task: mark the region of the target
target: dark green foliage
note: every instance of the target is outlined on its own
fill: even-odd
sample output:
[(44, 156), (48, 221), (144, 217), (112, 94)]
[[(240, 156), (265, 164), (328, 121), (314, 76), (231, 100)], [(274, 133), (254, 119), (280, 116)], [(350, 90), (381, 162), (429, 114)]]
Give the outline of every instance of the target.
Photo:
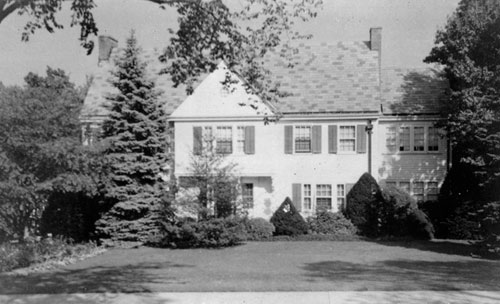
[(357, 230), (350, 220), (346, 218), (342, 213), (334, 213), (325, 211), (319, 213), (315, 216), (307, 218), (308, 225), (311, 232), (319, 234), (333, 234), (352, 235), (356, 234)]
[(360, 236), (355, 234), (303, 234), (299, 235), (292, 236), (286, 235), (280, 235), (274, 236), (267, 241), (270, 241), (315, 241), (358, 241), (364, 238)]
[(274, 235), (295, 235), (306, 234), (308, 230), (307, 223), (296, 209), (288, 196), (284, 201), (271, 217), (270, 222), (274, 225), (275, 229)]
[(345, 210), (344, 209), (345, 214), (357, 228), (362, 235), (373, 236), (378, 234), (377, 210), (383, 201), (380, 195), (380, 188), (374, 178), (369, 173), (364, 173), (349, 192), (346, 198), (347, 202)]
[(247, 235), (247, 240), (258, 241), (264, 240), (268, 239), (272, 237), (274, 232), (275, 232), (275, 228), (273, 224), (266, 220), (262, 218), (253, 218), (245, 220), (245, 224)]
[(116, 62), (116, 68), (113, 74), (112, 85), (118, 89), (118, 93), (108, 98), (110, 102), (110, 114), (103, 126), (103, 139), (107, 143), (105, 154), (109, 164), (109, 182), (106, 186), (106, 204), (109, 209), (96, 224), (100, 237), (109, 238), (114, 241), (146, 241), (151, 234), (158, 233), (163, 210), (168, 209), (168, 204), (161, 174), (168, 160), (166, 152), (167, 146), (167, 130), (166, 115), (163, 109), (162, 103), (158, 98), (159, 94), (156, 90), (154, 81), (150, 80), (146, 70), (146, 64), (142, 62), (134, 33), (128, 38), (126, 47)]
[(482, 241), (478, 243), (479, 251), (480, 254), (489, 257), (500, 258), (500, 202), (499, 201), (487, 204), (483, 209), (478, 212), (482, 219), (481, 223), (485, 231), (485, 236)]
[(213, 197), (215, 204), (215, 216), (221, 218), (225, 218), (235, 214), (235, 210), (236, 206), (235, 202), (238, 194), (237, 192), (235, 180), (232, 179), (227, 176), (220, 176), (214, 181), (213, 188)]
[[(500, 0), (487, 0), (481, 1), (461, 0), (454, 14), (450, 16), (444, 28), (437, 32), (435, 41), (436, 45), (425, 60), (429, 63), (438, 63), (444, 66), (444, 72), (450, 83), (450, 98), (442, 110), (443, 118), (442, 128), (449, 134), (452, 142), (454, 166), (466, 163), (472, 173), (458, 184), (469, 183), (461, 191), (459, 187), (454, 202), (459, 204), (470, 199), (487, 202), (497, 200), (500, 195), (500, 156), (499, 152), (500, 140), (500, 71), (498, 59), (500, 51)], [(478, 193), (473, 197), (460, 198), (459, 193), (466, 194), (471, 189)]]
[(434, 238), (435, 231), (433, 226), (429, 218), (422, 210), (416, 209), (412, 209), (408, 215), (407, 220), (408, 234), (414, 238), (423, 239), (429, 240)]
[(85, 89), (77, 89), (62, 70), (48, 68), (44, 78), (30, 72), (25, 78), (26, 85), (22, 88), (0, 86), (0, 168), (0, 235), (7, 239), (21, 238), (26, 234), (37, 233), (40, 219), (48, 198), (54, 192), (81, 193), (80, 201), (93, 200), (98, 194), (98, 185), (100, 170), (100, 162), (98, 158), (94, 158), (92, 153), (82, 148), (79, 141), (80, 131), (78, 117)]
[(246, 234), (244, 222), (240, 218), (234, 217), (228, 218), (219, 218), (205, 219), (200, 221), (196, 221), (188, 218), (179, 220), (174, 223), (164, 225), (163, 235), (160, 238), (160, 240), (156, 239), (156, 244), (150, 241), (150, 245), (169, 248), (217, 248), (233, 246), (240, 244), (246, 239)]

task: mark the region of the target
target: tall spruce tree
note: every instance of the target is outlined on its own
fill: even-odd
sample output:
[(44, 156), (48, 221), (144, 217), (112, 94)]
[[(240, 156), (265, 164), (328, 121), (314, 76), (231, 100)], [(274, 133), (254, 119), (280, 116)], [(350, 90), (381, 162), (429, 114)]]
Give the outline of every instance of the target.
[(116, 67), (113, 73), (112, 85), (118, 89), (118, 93), (108, 97), (110, 113), (108, 118), (103, 125), (103, 138), (107, 144), (105, 153), (110, 165), (109, 183), (106, 190), (107, 203), (110, 208), (97, 223), (97, 230), (102, 238), (108, 238), (114, 241), (147, 241), (148, 237), (156, 233), (165, 205), (165, 184), (161, 177), (162, 169), (167, 161), (167, 133), (166, 114), (158, 97), (160, 93), (155, 88), (155, 83), (147, 76), (146, 63), (141, 60), (141, 52), (133, 30), (126, 42), (126, 46), (123, 52), (115, 62)]

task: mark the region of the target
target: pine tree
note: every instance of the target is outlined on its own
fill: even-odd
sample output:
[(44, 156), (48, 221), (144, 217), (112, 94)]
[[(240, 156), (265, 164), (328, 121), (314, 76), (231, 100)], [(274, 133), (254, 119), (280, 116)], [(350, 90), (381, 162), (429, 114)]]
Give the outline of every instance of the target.
[(115, 63), (116, 67), (111, 84), (118, 89), (118, 93), (108, 97), (110, 113), (108, 118), (103, 125), (103, 138), (107, 145), (105, 153), (110, 165), (109, 181), (106, 191), (106, 202), (110, 208), (97, 223), (97, 229), (101, 237), (110, 239), (114, 241), (138, 241), (143, 242), (158, 231), (158, 227), (165, 205), (166, 195), (165, 182), (161, 179), (162, 168), (167, 164), (167, 131), (166, 114), (159, 99), (160, 94), (155, 88), (155, 83), (147, 76), (146, 63), (140, 59), (141, 52), (133, 31), (126, 43), (126, 47)]

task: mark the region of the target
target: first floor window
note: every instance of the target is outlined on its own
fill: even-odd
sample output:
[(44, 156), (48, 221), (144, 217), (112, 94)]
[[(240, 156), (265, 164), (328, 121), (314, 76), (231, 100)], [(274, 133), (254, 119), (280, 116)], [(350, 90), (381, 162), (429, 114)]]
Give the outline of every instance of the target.
[(304, 184), (303, 190), (304, 194), (304, 209), (307, 210), (311, 210), (312, 208), (312, 201), (311, 197), (312, 195), (311, 189), (311, 185), (309, 184)]
[(309, 126), (296, 126), (295, 129), (295, 151), (298, 152), (311, 152), (311, 127)]
[(424, 151), (425, 145), (424, 131), (424, 127), (423, 126), (421, 127), (414, 127), (414, 138), (413, 143), (414, 141), (413, 150), (416, 151)]
[(427, 185), (427, 200), (436, 201), (438, 197), (438, 183), (436, 182), (428, 182)]
[(399, 182), (399, 188), (407, 192), (408, 193), (410, 193), (410, 183), (408, 182)]
[(413, 183), (413, 194), (414, 198), (418, 201), (423, 201), (424, 199), (424, 182), (423, 182), (418, 181)]
[(243, 186), (242, 193), (243, 201), (247, 203), (253, 203), (254, 201), (254, 188), (252, 183), (244, 183)]
[(345, 206), (345, 188), (344, 184), (338, 184), (337, 187), (337, 200), (338, 210), (343, 210)]
[(316, 210), (319, 211), (331, 210), (332, 208), (332, 192), (331, 185), (325, 184), (318, 184), (316, 187)]
[(410, 127), (400, 127), (399, 134), (399, 151), (410, 151)]
[(218, 126), (217, 128), (216, 139), (216, 147), (217, 153), (226, 154), (231, 154), (232, 152), (232, 127), (228, 126)]
[(339, 150), (342, 151), (355, 151), (355, 142), (356, 138), (355, 134), (356, 134), (355, 126), (340, 126), (339, 146)]
[(396, 187), (397, 185), (398, 184), (394, 181), (386, 181), (386, 186), (390, 187), (388, 186)]
[(439, 142), (438, 131), (436, 127), (429, 127), (428, 130), (428, 151), (438, 151), (439, 149)]

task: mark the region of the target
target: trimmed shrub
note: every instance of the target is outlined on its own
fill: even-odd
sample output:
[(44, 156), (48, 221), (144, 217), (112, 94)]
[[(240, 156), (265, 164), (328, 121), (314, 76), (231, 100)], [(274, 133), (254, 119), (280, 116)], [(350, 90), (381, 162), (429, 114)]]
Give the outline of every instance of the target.
[(270, 222), (274, 225), (275, 229), (274, 235), (295, 235), (306, 234), (308, 230), (307, 223), (296, 209), (288, 196), (284, 201), (271, 217)]
[(345, 214), (357, 228), (361, 234), (369, 236), (374, 236), (378, 235), (378, 221), (376, 212), (379, 208), (379, 206), (383, 201), (380, 194), (380, 188), (375, 179), (369, 173), (364, 173), (349, 192), (346, 197), (347, 203), (345, 210), (344, 209)]
[(352, 235), (356, 234), (357, 230), (350, 220), (345, 217), (342, 213), (334, 213), (325, 211), (317, 214), (316, 216), (307, 218), (308, 225), (310, 230), (314, 233), (319, 234), (331, 234)]
[(275, 229), (274, 225), (268, 221), (262, 218), (253, 218), (245, 221), (245, 225), (247, 234), (247, 240), (257, 241), (264, 240), (268, 239), (273, 236)]
[(242, 243), (246, 238), (245, 225), (241, 219), (234, 217), (228, 218), (217, 218), (205, 219), (197, 222), (192, 219), (182, 219), (172, 224), (166, 224), (164, 228), (164, 235), (158, 243), (154, 243), (151, 239), (149, 245), (172, 248), (216, 248), (234, 246)]
[(407, 220), (408, 232), (410, 236), (420, 239), (425, 239), (429, 240), (434, 238), (435, 231), (433, 226), (429, 218), (422, 210), (416, 209), (412, 209), (408, 216)]

